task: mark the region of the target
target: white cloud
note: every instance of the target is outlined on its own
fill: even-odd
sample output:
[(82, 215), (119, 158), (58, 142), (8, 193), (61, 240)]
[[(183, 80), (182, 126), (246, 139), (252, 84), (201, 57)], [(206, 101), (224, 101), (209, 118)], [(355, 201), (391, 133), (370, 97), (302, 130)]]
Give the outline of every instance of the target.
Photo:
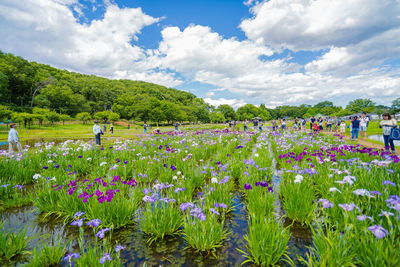
[[(140, 77), (147, 81), (157, 82), (169, 86), (175, 86), (181, 82), (174, 79), (172, 75), (165, 72), (154, 73), (143, 61), (147, 59), (146, 52), (141, 48), (130, 43), (137, 38), (143, 28), (159, 21), (158, 17), (154, 18), (142, 12), (141, 8), (120, 8), (109, 1), (104, 2), (107, 6), (103, 19), (94, 20), (89, 24), (80, 24), (74, 16), (70, 6), (79, 3), (73, 0), (67, 1), (35, 0), (21, 1), (5, 0), (0, 3), (0, 34), (4, 37), (0, 39), (0, 48), (6, 52), (10, 52), (29, 59), (80, 72), (99, 75), (107, 77), (131, 78)], [(75, 5), (75, 11), (79, 13), (79, 6)], [(125, 72), (125, 76), (120, 75)]]
[(212, 105), (217, 107), (220, 105), (226, 104), (229, 105), (235, 109), (245, 105), (247, 103), (242, 99), (239, 100), (235, 99), (229, 99), (221, 98), (217, 99), (205, 98), (204, 101)]
[[(314, 103), (327, 99), (341, 98), (350, 100), (356, 97), (370, 97), (374, 98), (383, 97), (377, 86), (385, 83), (386, 101), (395, 95), (395, 89), (400, 79), (394, 72), (383, 71), (368, 64), (381, 62), (372, 58), (383, 58), (380, 54), (371, 54), (371, 60), (367, 60), (362, 56), (356, 56), (356, 49), (366, 51), (375, 43), (374, 38), (383, 40), (387, 40), (391, 34), (384, 33), (384, 38), (379, 35), (371, 39), (366, 40), (354, 47), (332, 47), (329, 52), (318, 59), (305, 66), (306, 72), (300, 72), (301, 66), (287, 61), (291, 58), (259, 60), (261, 55), (271, 56), (272, 52), (264, 46), (260, 46), (249, 40), (241, 41), (234, 39), (225, 39), (207, 27), (196, 25), (191, 25), (182, 30), (176, 27), (167, 27), (162, 32), (163, 39), (160, 44), (159, 49), (151, 52), (149, 62), (161, 68), (173, 70), (184, 75), (187, 80), (212, 85), (224, 92), (218, 94), (219, 100), (214, 100), (216, 89), (205, 92), (206, 98), (209, 103), (217, 105), (223, 103), (238, 106), (246, 101), (250, 103), (264, 103), (270, 106), (289, 104)], [(229, 99), (229, 92), (241, 96), (241, 100)], [(393, 53), (396, 47), (388, 48), (379, 53)], [(352, 66), (354, 71), (350, 72)], [(342, 68), (343, 73), (339, 72)]]
[(311, 0), (270, 0), (258, 4), (251, 9), (254, 17), (243, 21), (240, 26), (247, 36), (251, 40), (277, 48), (285, 47), (295, 51), (300, 50), (317, 50), (334, 46), (339, 47), (350, 45), (370, 38), (375, 35), (385, 31), (394, 27), (398, 27), (400, 20), (400, 2), (391, 0), (333, 0), (321, 0), (317, 1)]

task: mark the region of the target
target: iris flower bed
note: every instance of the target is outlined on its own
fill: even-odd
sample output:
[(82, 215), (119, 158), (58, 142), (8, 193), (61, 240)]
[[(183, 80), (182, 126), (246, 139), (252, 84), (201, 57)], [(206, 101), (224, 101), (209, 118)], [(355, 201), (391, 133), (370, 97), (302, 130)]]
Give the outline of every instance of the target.
[[(206, 260), (217, 259), (234, 240), (241, 239), (234, 248), (241, 262), (264, 266), (286, 263), (290, 265), (374, 265), (399, 266), (400, 238), (400, 175), (399, 158), (386, 152), (348, 144), (341, 138), (286, 132), (249, 133), (202, 129), (185, 132), (146, 136), (139, 140), (120, 139), (99, 148), (91, 142), (67, 141), (59, 145), (50, 143), (38, 144), (23, 154), (11, 155), (1, 151), (0, 210), (11, 212), (10, 208), (29, 206), (35, 207), (37, 220), (59, 220), (67, 228), (78, 233), (75, 237), (66, 235), (62, 241), (55, 244), (48, 242), (36, 247), (35, 236), (30, 236), (27, 231), (13, 232), (1, 222), (4, 242), (0, 256), (2, 262), (9, 264), (31, 261), (39, 264), (57, 264), (85, 266), (120, 266), (126, 264), (133, 247), (129, 247), (121, 233), (128, 229), (135, 229), (146, 241), (145, 246), (153, 247), (162, 242), (179, 242), (184, 245), (178, 249)], [(304, 253), (298, 254), (291, 249), (292, 229), (294, 225), (307, 229), (312, 233)], [(240, 236), (232, 223), (239, 215), (247, 221), (244, 234)], [(10, 240), (14, 238), (20, 240), (17, 247)], [(244, 209), (240, 214), (239, 205), (243, 205)]]

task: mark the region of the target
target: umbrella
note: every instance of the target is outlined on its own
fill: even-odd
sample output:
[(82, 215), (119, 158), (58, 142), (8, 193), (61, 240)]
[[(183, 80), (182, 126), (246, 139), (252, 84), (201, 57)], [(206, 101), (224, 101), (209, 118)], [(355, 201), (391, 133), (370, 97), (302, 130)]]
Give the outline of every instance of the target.
[(261, 120), (263, 118), (257, 117), (255, 117), (251, 120)]

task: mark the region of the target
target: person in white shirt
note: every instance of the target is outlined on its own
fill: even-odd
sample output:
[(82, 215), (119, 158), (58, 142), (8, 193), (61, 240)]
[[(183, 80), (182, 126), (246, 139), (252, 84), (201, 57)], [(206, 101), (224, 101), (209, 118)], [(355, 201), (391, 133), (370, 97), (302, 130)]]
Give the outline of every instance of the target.
[(16, 124), (12, 123), (10, 125), (10, 129), (8, 135), (9, 151), (9, 155), (17, 149), (20, 154), (22, 152), (22, 148), (20, 143), (19, 140), (18, 133), (16, 129)]
[(369, 120), (369, 118), (367, 117), (365, 112), (363, 112), (361, 117), (360, 120), (360, 127), (361, 137), (365, 137), (363, 138), (366, 139), (366, 135), (367, 127)]
[(99, 145), (101, 145), (101, 140), (100, 136), (102, 132), (98, 121), (96, 119), (95, 124), (93, 127), (93, 132), (95, 135), (96, 144)]

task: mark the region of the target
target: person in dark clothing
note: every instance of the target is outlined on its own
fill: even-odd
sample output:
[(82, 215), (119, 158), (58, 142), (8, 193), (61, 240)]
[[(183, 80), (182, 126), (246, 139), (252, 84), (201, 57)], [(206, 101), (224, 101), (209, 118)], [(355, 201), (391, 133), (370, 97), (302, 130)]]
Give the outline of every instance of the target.
[(313, 125), (315, 121), (316, 121), (315, 116), (311, 116), (313, 117), (310, 119), (311, 124), (310, 122), (310, 130), (314, 129), (313, 128)]
[(352, 138), (350, 139), (354, 140), (355, 139), (353, 138), (358, 139), (358, 135), (360, 128), (360, 121), (356, 115), (351, 122), (352, 128)]

